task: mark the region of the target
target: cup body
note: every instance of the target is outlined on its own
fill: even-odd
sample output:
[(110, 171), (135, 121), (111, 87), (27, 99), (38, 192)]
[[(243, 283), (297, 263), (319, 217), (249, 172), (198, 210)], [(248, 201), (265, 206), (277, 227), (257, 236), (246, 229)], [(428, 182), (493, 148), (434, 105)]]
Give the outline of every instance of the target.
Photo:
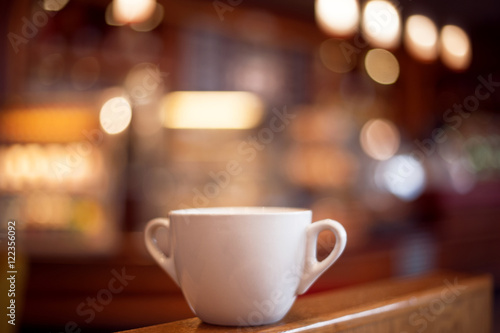
[[(341, 255), (346, 245), (347, 237), (345, 230), (339, 222), (328, 219), (316, 222), (311, 224), (312, 212), (304, 209), (267, 207), (231, 207), (229, 208), (213, 208), (191, 209), (172, 211), (168, 219), (158, 218), (149, 221), (145, 230), (145, 240), (147, 249), (156, 261), (179, 286), (192, 310), (202, 321), (213, 324), (231, 326), (253, 326), (273, 323), (283, 318), (294, 303), (296, 296), (306, 292), (319, 276), (329, 268)], [(334, 248), (324, 260), (318, 262), (316, 256), (316, 244), (319, 233), (329, 229), (335, 236), (336, 242)], [(157, 232), (161, 227), (167, 230), (168, 240), (166, 254), (158, 245)]]
[(298, 209), (276, 208), (216, 208), (173, 211), (170, 215), (171, 255), (174, 259), (176, 278), (188, 303), (196, 315), (205, 322), (222, 325), (243, 326), (268, 324), (280, 320), (289, 310), (295, 301), (305, 262), (306, 238), (306, 230), (311, 221), (311, 211)]

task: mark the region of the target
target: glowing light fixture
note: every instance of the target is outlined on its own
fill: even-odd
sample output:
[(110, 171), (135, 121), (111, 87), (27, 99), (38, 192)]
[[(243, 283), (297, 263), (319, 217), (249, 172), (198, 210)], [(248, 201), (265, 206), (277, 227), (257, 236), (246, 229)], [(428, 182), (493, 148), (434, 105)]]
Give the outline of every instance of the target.
[(369, 43), (375, 47), (386, 48), (394, 48), (398, 46), (400, 42), (401, 32), (401, 19), (399, 13), (395, 7), (391, 2), (382, 0), (373, 0), (366, 3), (363, 12), (361, 25), (363, 36)]
[(359, 6), (357, 0), (316, 0), (315, 5), (315, 10), (316, 20), (320, 28), (327, 33), (334, 36), (345, 36), (353, 34), (357, 28), (359, 20)]
[(390, 52), (386, 50), (382, 49), (373, 49), (368, 52), (365, 58), (365, 68), (368, 74), (372, 79), (378, 83), (386, 85), (393, 84), (397, 80), (399, 76), (400, 70), (399, 64), (395, 56)]
[(377, 168), (375, 175), (375, 180), (378, 186), (388, 191), (404, 201), (411, 201), (418, 197), (424, 190), (426, 182), (426, 174), (423, 165), (413, 157), (408, 155), (396, 155), (390, 159), (381, 163)]
[(413, 15), (407, 19), (405, 27), (405, 35), (404, 39), (406, 50), (415, 58), (424, 62), (431, 62), (437, 59), (438, 51), (437, 45), (438, 33), (435, 23), (427, 17), (422, 15)]
[(156, 0), (113, 0), (112, 7), (113, 16), (115, 21), (123, 23), (136, 23), (143, 22), (149, 19), (155, 10), (156, 4)]
[(382, 119), (373, 119), (364, 124), (360, 134), (360, 140), (361, 146), (364, 152), (371, 157), (378, 160), (386, 160), (394, 156), (398, 149), (400, 144), (400, 137), (399, 132), (395, 125), (391, 121)]
[(129, 125), (131, 121), (132, 113), (131, 105), (125, 98), (121, 97), (113, 97), (105, 102), (101, 108), (99, 117), (101, 126), (106, 133), (111, 134), (117, 134), (123, 132)]
[(263, 114), (263, 104), (258, 96), (249, 92), (227, 91), (180, 91), (167, 94), (162, 101), (162, 107), (165, 114), (165, 118), (164, 126), (168, 128), (227, 129), (243, 129), (255, 127), (261, 121)]
[(451, 69), (457, 71), (462, 71), (468, 68), (470, 64), (472, 55), (470, 39), (465, 31), (459, 27), (454, 25), (447, 25), (442, 28), (440, 36), (440, 42), (441, 58), (444, 64)]

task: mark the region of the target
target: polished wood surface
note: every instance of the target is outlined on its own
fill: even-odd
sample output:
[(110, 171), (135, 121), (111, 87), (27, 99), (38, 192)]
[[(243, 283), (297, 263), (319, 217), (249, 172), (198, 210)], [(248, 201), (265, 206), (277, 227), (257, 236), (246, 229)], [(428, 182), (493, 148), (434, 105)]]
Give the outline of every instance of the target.
[[(136, 248), (143, 245), (141, 234), (137, 234), (137, 239), (131, 237), (123, 246), (127, 251), (112, 259), (75, 260), (62, 262), (32, 261), (29, 266), (29, 277), (26, 283), (26, 299), (21, 322), (22, 329), (27, 331), (40, 325), (50, 328), (54, 332), (64, 331), (64, 324), (69, 321), (74, 321), (85, 331), (99, 329), (106, 332), (143, 327), (192, 318), (193, 314), (189, 308), (180, 290), (165, 273), (147, 254), (144, 247), (143, 253)], [(407, 244), (406, 238), (400, 236), (371, 243), (362, 248), (348, 247), (341, 258), (315, 282), (308, 294), (324, 292), (363, 284), (405, 274), (401, 269), (401, 261), (408, 267), (418, 266), (422, 258), (400, 250), (400, 244)], [(500, 252), (500, 239), (494, 235), (488, 237), (468, 237), (467, 241), (463, 240), (448, 240), (435, 244), (435, 267), (443, 268), (465, 272), (489, 272), (493, 274), (496, 283), (500, 283), (499, 258), (492, 254)], [(119, 270), (126, 269), (127, 274), (135, 276), (121, 293), (114, 295), (112, 301), (90, 321), (86, 322), (87, 316), (79, 316), (75, 310), (90, 297), (96, 297), (98, 291), (107, 286), (113, 269)], [(417, 248), (427, 249), (429, 245), (423, 244)], [(408, 332), (417, 332), (416, 328)]]
[(487, 275), (472, 276), (449, 272), (439, 272), (416, 278), (385, 280), (329, 292), (325, 292), (299, 298), (287, 316), (281, 321), (272, 325), (256, 327), (224, 327), (205, 324), (196, 318), (126, 331), (128, 333), (196, 332), (200, 333), (219, 332), (346, 332), (449, 332), (491, 332), (493, 283), (491, 277)]

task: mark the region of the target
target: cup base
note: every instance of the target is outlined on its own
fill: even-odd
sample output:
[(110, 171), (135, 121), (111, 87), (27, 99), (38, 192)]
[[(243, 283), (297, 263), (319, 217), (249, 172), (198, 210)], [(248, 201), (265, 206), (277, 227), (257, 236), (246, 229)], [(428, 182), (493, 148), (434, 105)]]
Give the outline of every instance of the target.
[(204, 323), (210, 325), (218, 326), (231, 327), (252, 327), (269, 325), (274, 324), (280, 321), (285, 316), (282, 316), (278, 318), (264, 318), (266, 319), (257, 318), (253, 321), (249, 320), (247, 321), (240, 317), (236, 321), (220, 320), (222, 321), (214, 320), (209, 320), (201, 318), (199, 319)]
[(235, 319), (223, 318), (207, 318), (197, 317), (206, 324), (218, 326), (246, 327), (261, 326), (269, 325), (274, 324), (278, 322), (285, 317), (288, 311), (284, 314), (264, 317), (263, 315), (239, 316)]

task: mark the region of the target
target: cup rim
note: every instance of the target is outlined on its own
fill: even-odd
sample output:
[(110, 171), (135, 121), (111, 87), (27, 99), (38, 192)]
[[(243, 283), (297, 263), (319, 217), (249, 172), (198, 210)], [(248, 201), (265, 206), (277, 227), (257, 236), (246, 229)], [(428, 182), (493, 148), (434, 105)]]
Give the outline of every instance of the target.
[(237, 206), (233, 207), (215, 207), (193, 208), (173, 210), (168, 214), (171, 216), (179, 215), (186, 216), (186, 215), (193, 216), (208, 216), (221, 215), (225, 216), (244, 215), (260, 215), (258, 216), (267, 215), (299, 214), (311, 212), (311, 209), (292, 207), (259, 206)]

